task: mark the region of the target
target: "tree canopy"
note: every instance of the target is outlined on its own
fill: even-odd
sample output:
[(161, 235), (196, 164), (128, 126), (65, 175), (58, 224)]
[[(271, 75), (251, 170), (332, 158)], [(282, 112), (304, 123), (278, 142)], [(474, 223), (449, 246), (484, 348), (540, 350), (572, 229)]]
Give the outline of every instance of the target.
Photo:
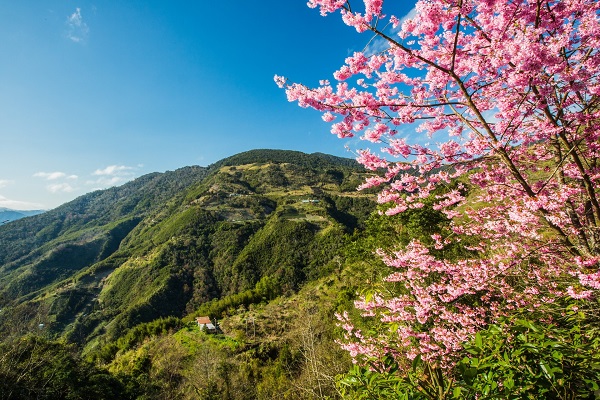
[[(372, 37), (364, 51), (353, 53), (333, 75), (335, 83), (323, 79), (315, 89), (275, 75), (275, 82), (286, 91), (289, 100), (322, 112), (324, 121), (332, 123), (331, 132), (342, 138), (359, 136), (370, 148), (358, 151), (358, 161), (375, 173), (361, 188), (379, 187), (378, 202), (387, 205), (385, 213), (391, 215), (425, 207), (425, 199), (434, 199), (433, 208), (443, 212), (451, 223), (431, 236), (432, 243), (417, 239), (393, 252), (380, 251), (380, 256), (393, 271), (386, 280), (399, 284), (401, 289), (371, 293), (356, 304), (365, 317), (375, 317), (389, 327), (372, 335), (358, 329), (346, 316), (340, 316), (348, 340), (344, 346), (359, 360), (382, 359), (386, 354), (402, 365), (418, 359), (435, 368), (451, 370), (464, 355), (464, 346), (481, 330), (520, 309), (535, 311), (566, 299), (593, 300), (600, 286), (600, 207), (597, 190), (599, 181), (600, 89), (600, 4), (591, 0), (419, 0), (410, 15), (394, 15), (394, 5), (380, 0), (365, 0), (361, 6), (342, 0), (309, 0), (308, 5), (326, 15), (339, 12), (344, 23)], [(459, 242), (464, 248), (463, 256), (445, 258), (440, 250)], [(542, 316), (549, 321), (554, 317), (549, 311)]]

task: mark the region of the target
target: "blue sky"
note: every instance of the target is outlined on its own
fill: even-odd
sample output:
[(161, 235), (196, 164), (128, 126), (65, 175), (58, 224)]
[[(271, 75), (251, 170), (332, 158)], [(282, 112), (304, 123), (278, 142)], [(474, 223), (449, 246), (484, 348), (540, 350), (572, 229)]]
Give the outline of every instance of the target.
[[(349, 54), (363, 49), (369, 38), (344, 25), (338, 15), (322, 18), (317, 10), (309, 9), (305, 0), (231, 1), (119, 1), (21, 0), (0, 2), (0, 207), (19, 209), (50, 209), (92, 190), (118, 185), (147, 173), (171, 170), (190, 165), (208, 165), (225, 157), (254, 148), (288, 149), (353, 157), (344, 147), (348, 143), (329, 134), (329, 125), (322, 121), (319, 113), (287, 102), (285, 93), (272, 82), (275, 74), (286, 76), (293, 81), (316, 85), (320, 79), (332, 79), (332, 74)], [(413, 5), (404, 1), (395, 15), (405, 15)]]

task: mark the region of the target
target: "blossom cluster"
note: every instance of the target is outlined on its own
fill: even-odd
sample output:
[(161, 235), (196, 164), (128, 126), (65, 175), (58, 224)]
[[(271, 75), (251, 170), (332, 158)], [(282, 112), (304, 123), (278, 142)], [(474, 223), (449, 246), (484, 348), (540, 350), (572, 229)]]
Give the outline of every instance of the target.
[[(332, 123), (331, 132), (341, 138), (358, 136), (375, 148), (358, 151), (358, 160), (374, 174), (360, 188), (380, 187), (378, 202), (388, 204), (387, 214), (392, 215), (423, 206), (423, 200), (441, 191), (434, 206), (452, 221), (446, 236), (433, 236), (435, 250), (463, 237), (474, 237), (473, 258), (452, 261), (435, 258), (424, 244), (416, 241), (392, 254), (379, 254), (394, 271), (387, 280), (403, 284), (407, 292), (390, 298), (376, 297), (355, 304), (364, 313), (398, 325), (394, 352), (409, 358), (418, 354), (429, 361), (448, 365), (471, 334), (513, 308), (533, 308), (558, 297), (591, 298), (600, 288), (600, 204), (597, 191), (600, 173), (600, 2), (593, 0), (418, 0), (412, 19), (393, 14), (381, 0), (364, 0), (364, 9), (354, 10), (346, 0), (309, 0), (309, 7), (319, 8), (322, 15), (340, 12), (343, 22), (361, 33), (369, 32), (388, 47), (382, 53), (355, 52), (333, 76), (336, 82), (323, 81), (314, 89), (276, 76), (276, 82), (286, 90), (288, 100), (322, 112), (324, 121)], [(390, 346), (388, 338), (366, 340), (347, 323), (348, 347), (354, 356), (372, 356)], [(472, 190), (468, 197), (463, 190), (444, 190), (452, 180), (459, 178)], [(418, 134), (400, 135), (409, 129)], [(354, 347), (357, 340), (364, 346)]]

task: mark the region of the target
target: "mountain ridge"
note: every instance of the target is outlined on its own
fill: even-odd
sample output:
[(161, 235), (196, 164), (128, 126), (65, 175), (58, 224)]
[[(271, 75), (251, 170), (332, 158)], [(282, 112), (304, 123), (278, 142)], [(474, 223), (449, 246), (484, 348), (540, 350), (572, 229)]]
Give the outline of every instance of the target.
[(346, 236), (359, 226), (373, 208), (373, 199), (354, 190), (366, 173), (355, 161), (327, 155), (264, 149), (237, 154), (206, 167), (191, 166), (165, 172), (148, 174), (118, 187), (89, 193), (46, 213), (0, 227), (0, 308), (5, 310), (0, 316), (0, 331), (11, 331), (10, 318), (26, 319), (22, 329), (32, 329), (35, 321), (42, 321), (48, 332), (89, 347), (116, 338), (125, 330), (137, 324), (172, 315), (183, 316), (206, 302), (254, 289), (264, 277), (270, 284), (270, 293), (277, 295), (295, 292), (305, 281), (318, 277)]

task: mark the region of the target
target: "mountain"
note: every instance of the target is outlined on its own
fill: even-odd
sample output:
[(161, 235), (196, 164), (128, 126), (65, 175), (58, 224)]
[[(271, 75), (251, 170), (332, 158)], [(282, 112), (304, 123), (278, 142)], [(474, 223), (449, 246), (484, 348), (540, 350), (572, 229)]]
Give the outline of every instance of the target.
[(14, 210), (2, 207), (0, 207), (0, 224), (2, 224), (20, 219), (29, 216), (40, 214), (46, 212), (43, 210)]
[(326, 275), (336, 268), (335, 256), (355, 230), (360, 228), (375, 206), (371, 195), (356, 192), (355, 188), (364, 178), (365, 172), (355, 161), (327, 155), (275, 150), (255, 150), (233, 156), (206, 167), (191, 167), (143, 176), (122, 186), (87, 194), (48, 212), (0, 226), (0, 333), (7, 335), (30, 331), (40, 325), (52, 337), (62, 337), (91, 349), (114, 340), (136, 325), (169, 316), (183, 317), (200, 308), (214, 315), (236, 305), (295, 294), (306, 282)]

